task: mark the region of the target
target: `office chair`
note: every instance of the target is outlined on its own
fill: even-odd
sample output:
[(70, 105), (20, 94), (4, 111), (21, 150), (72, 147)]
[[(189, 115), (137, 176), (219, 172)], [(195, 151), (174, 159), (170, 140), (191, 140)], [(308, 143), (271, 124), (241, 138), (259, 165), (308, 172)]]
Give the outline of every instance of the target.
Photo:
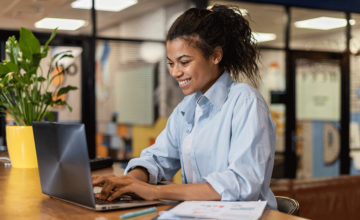
[(287, 197), (279, 196), (275, 196), (277, 202), (278, 208), (279, 211), (287, 214), (292, 215), (299, 216), (299, 203), (295, 200)]

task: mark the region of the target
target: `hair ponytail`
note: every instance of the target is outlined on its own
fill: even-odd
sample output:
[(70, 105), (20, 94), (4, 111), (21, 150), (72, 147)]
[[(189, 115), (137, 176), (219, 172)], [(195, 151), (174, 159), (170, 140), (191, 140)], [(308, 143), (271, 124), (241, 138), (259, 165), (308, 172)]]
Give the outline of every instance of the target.
[(259, 51), (248, 22), (242, 15), (239, 8), (235, 6), (218, 5), (214, 5), (210, 10), (193, 8), (186, 11), (176, 20), (168, 31), (167, 42), (177, 38), (185, 40), (202, 51), (206, 58), (213, 54), (215, 47), (220, 46), (223, 51), (223, 57), (219, 65), (220, 68), (229, 72), (232, 76), (234, 80), (240, 80), (244, 75), (252, 84), (256, 86), (260, 77), (257, 64), (259, 57)]

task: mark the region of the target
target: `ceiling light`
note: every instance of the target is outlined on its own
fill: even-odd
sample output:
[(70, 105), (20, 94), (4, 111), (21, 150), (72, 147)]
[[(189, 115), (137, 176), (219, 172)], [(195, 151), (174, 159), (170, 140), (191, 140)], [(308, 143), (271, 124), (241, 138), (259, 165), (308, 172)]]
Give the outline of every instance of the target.
[[(129, 7), (137, 3), (139, 1), (137, 0), (95, 0), (95, 8), (96, 10), (105, 11), (115, 11), (117, 12)], [(91, 9), (92, 7), (92, 0), (77, 0), (71, 3), (72, 8), (85, 9)]]
[(82, 20), (73, 19), (69, 19), (51, 18), (43, 18), (43, 19), (35, 23), (35, 27), (37, 28), (50, 29), (54, 29), (58, 27), (58, 30), (72, 30), (70, 31), (76, 30), (86, 24), (86, 21)]
[[(248, 11), (245, 9), (239, 9), (241, 14), (244, 16), (248, 14)], [(208, 6), (207, 8), (208, 10), (212, 8), (214, 6)], [(235, 12), (239, 14), (236, 10)]]
[(258, 43), (267, 41), (271, 41), (276, 39), (276, 34), (271, 33), (267, 33), (253, 32), (253, 36)]
[[(297, 28), (302, 28), (315, 29), (326, 30), (343, 27), (346, 26), (347, 22), (346, 19), (339, 18), (325, 17), (317, 17), (319, 18), (307, 19), (309, 20), (298, 21), (294, 23)], [(352, 19), (348, 22), (352, 25), (353, 25), (357, 22), (353, 19)]]

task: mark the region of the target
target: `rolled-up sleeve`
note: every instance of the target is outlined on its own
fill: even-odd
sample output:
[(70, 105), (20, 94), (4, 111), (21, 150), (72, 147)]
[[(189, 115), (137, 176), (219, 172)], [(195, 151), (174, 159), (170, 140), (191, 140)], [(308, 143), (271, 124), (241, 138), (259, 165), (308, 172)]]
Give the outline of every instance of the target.
[[(226, 171), (220, 172), (214, 172), (203, 178), (211, 184), (214, 189), (222, 196), (222, 200), (232, 200), (255, 201), (261, 197), (266, 198), (270, 182), (273, 165), (271, 162), (274, 156), (275, 138), (275, 125), (271, 118), (269, 111), (265, 103), (256, 97), (252, 97), (244, 100), (238, 100), (234, 108), (233, 112), (231, 128), (230, 148), (228, 158), (228, 167)], [(260, 196), (261, 192), (265, 195)]]
[(149, 173), (149, 183), (154, 184), (160, 181), (169, 180), (173, 177), (180, 168), (181, 167), (179, 153), (177, 144), (178, 142), (178, 130), (177, 126), (178, 126), (177, 120), (178, 116), (178, 107), (176, 107), (171, 115), (168, 120), (166, 127), (156, 139), (154, 144), (147, 148), (142, 151), (140, 158), (136, 158), (131, 160), (125, 170), (125, 174), (126, 174), (133, 169), (138, 166), (146, 168)]

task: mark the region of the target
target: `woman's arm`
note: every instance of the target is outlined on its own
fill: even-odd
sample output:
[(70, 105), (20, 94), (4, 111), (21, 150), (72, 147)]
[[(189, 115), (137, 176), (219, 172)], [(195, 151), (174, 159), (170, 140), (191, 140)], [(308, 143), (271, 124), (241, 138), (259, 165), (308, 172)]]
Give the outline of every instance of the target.
[[(133, 193), (140, 197), (144, 198), (146, 200), (152, 200), (161, 199), (189, 201), (194, 200), (221, 200), (221, 195), (217, 193), (213, 187), (209, 183), (189, 184), (177, 184), (161, 186), (157, 185), (152, 185), (144, 182), (130, 175), (126, 175), (118, 177), (112, 177), (97, 183), (99, 185), (103, 186), (101, 193), (96, 196), (97, 198), (110, 201), (118, 197), (123, 194), (128, 193)], [(136, 174), (144, 175), (139, 173), (138, 174), (136, 170)]]
[(130, 160), (124, 172), (126, 175), (136, 167), (144, 167), (148, 173), (148, 183), (155, 184), (160, 181), (167, 180), (171, 179), (178, 171), (181, 168), (179, 150), (178, 152), (179, 126), (178, 118), (183, 116), (179, 112), (179, 106), (177, 106), (171, 115), (168, 120), (165, 128), (156, 139), (153, 145), (145, 149), (141, 153), (140, 158), (135, 158)]
[(137, 167), (135, 168), (128, 173), (127, 175), (131, 176), (143, 182), (148, 183), (149, 179), (149, 173), (146, 168), (141, 167)]
[(195, 200), (202, 201), (217, 201), (221, 200), (221, 195), (217, 193), (213, 187), (208, 183), (199, 183), (197, 184), (174, 184), (162, 186), (157, 186), (157, 192), (156, 199), (180, 200), (183, 201), (191, 201)]

